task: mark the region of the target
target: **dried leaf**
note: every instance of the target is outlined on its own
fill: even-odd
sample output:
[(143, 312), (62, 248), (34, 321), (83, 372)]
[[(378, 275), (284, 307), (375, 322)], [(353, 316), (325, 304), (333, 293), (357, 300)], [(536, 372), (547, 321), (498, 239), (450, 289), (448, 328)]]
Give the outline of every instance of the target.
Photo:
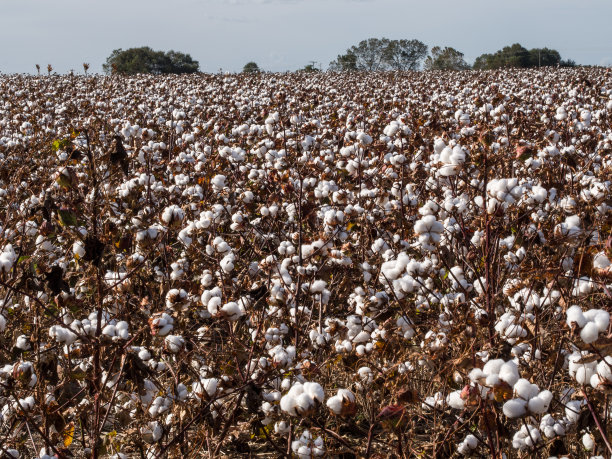
[(75, 427), (74, 422), (70, 422), (64, 429), (62, 432), (63, 442), (64, 447), (66, 447), (70, 446), (72, 442), (74, 437)]

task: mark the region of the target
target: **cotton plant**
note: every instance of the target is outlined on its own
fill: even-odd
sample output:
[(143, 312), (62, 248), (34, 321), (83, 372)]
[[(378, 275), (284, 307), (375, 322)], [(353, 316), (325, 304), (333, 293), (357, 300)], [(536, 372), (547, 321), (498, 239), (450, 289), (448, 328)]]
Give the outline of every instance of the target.
[[(300, 440), (290, 452), (299, 457), (317, 457), (344, 445), (335, 435), (372, 406), (390, 404), (433, 431), (450, 429), (459, 417), (474, 416), (474, 431), (454, 433), (447, 441), (452, 453), (494, 455), (482, 419), (493, 408), (506, 434), (494, 437), (494, 448), (533, 454), (549, 441), (600, 451), (597, 430), (580, 430), (579, 419), (592, 407), (604, 419), (603, 400), (612, 380), (607, 345), (609, 326), (606, 304), (610, 284), (609, 215), (612, 90), (604, 70), (592, 68), (551, 71), (513, 69), (485, 81), (452, 72), (397, 75), (387, 80), (368, 74), (206, 75), (195, 85), (188, 77), (114, 76), (93, 87), (89, 77), (58, 75), (44, 86), (21, 74), (0, 77), (0, 161), (10, 173), (0, 176), (0, 205), (7, 215), (0, 224), (0, 356), (0, 397), (16, 392), (1, 410), (0, 429), (15, 428), (7, 438), (28, 436), (23, 417), (49, 418), (54, 403), (66, 408), (65, 421), (75, 423), (74, 438), (91, 440), (71, 413), (77, 409), (92, 426), (96, 417), (121, 438), (143, 444), (145, 457), (176, 452), (174, 437), (186, 425), (185, 448), (198, 449), (190, 432), (205, 423), (234, 431), (235, 420), (262, 422), (252, 440), (263, 446)], [(408, 433), (400, 428), (378, 433), (370, 453), (386, 456)], [(388, 388), (411, 389), (413, 380), (431, 381), (418, 387), (418, 401), (401, 405), (401, 395)], [(126, 148), (128, 171), (116, 162), (116, 135)], [(308, 424), (316, 417), (330, 431), (322, 441)], [(224, 442), (217, 453), (235, 455), (244, 435), (235, 442)], [(68, 448), (72, 454), (92, 454), (76, 440)], [(83, 391), (83, 375), (94, 382), (92, 391)], [(356, 437), (354, 447), (365, 450), (366, 438)], [(225, 429), (212, 429), (213, 447)], [(90, 115), (94, 112), (108, 121), (102, 126)], [(27, 175), (11, 174), (27, 163)], [(124, 445), (114, 456), (131, 455)], [(236, 408), (241, 416), (224, 421)], [(56, 372), (65, 383), (56, 388)]]

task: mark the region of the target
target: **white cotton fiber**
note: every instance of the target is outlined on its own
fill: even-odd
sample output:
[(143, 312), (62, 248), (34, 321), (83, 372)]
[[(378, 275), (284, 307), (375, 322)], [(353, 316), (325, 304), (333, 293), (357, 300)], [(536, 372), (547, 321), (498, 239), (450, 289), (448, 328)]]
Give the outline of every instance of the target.
[(503, 359), (492, 359), (487, 362), (484, 366), (482, 370), (485, 374), (490, 375), (495, 374), (499, 374), (499, 372), (504, 363), (505, 363)]
[(580, 335), (581, 339), (586, 343), (589, 344), (597, 340), (599, 331), (598, 327), (595, 322), (587, 322), (583, 329), (581, 330)]
[(603, 310), (597, 310), (593, 321), (597, 326), (599, 332), (601, 333), (606, 332), (608, 328), (610, 323), (610, 315), (607, 311)]
[(503, 412), (507, 417), (512, 418), (517, 418), (523, 416), (526, 412), (526, 401), (519, 399), (512, 399), (503, 404)]
[(581, 308), (576, 305), (569, 307), (566, 313), (566, 317), (567, 317), (566, 321), (567, 325), (571, 327), (574, 321), (580, 329), (587, 323), (587, 319), (585, 318)]
[(608, 381), (612, 382), (612, 356), (607, 356), (597, 364), (597, 374)]
[(509, 361), (504, 363), (501, 367), (499, 371), (499, 377), (506, 382), (512, 387), (519, 379), (519, 375), (518, 368), (515, 362)]
[(537, 385), (531, 383), (527, 380), (521, 377), (514, 385), (514, 390), (517, 396), (518, 396), (525, 400), (529, 400), (532, 398), (537, 396), (539, 392), (539, 389)]

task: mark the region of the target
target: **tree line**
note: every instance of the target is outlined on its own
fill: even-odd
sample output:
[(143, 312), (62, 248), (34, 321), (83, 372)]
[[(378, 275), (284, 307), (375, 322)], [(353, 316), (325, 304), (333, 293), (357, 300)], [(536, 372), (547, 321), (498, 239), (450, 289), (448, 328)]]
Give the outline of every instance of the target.
[[(529, 50), (517, 43), (490, 54), (481, 54), (471, 66), (465, 61), (463, 53), (451, 47), (434, 46), (430, 51), (428, 46), (416, 39), (408, 39), (395, 40), (384, 38), (368, 38), (349, 48), (329, 64), (328, 70), (336, 72), (369, 71), (382, 71), (433, 70), (464, 70), (472, 68), (478, 70), (490, 70), (509, 67), (526, 68), (546, 66), (576, 66), (573, 60), (563, 60), (557, 50), (546, 48), (534, 48)], [(148, 47), (113, 50), (102, 69), (107, 73), (130, 74), (144, 73), (157, 74), (195, 73), (199, 71), (199, 63), (188, 54), (174, 51), (155, 51)], [(244, 66), (243, 73), (257, 73), (261, 71), (257, 63), (251, 61)], [(311, 63), (300, 70), (306, 72), (316, 72), (322, 70)]]

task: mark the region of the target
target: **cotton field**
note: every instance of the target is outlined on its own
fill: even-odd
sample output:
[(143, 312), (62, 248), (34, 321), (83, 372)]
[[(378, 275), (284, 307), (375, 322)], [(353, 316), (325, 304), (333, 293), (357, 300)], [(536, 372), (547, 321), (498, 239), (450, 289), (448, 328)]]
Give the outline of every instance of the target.
[(418, 457), (610, 457), (612, 369), (612, 75), (605, 69), (574, 68), (524, 71), (160, 76), (0, 76), (0, 456), (10, 458), (293, 457), (297, 458)]

